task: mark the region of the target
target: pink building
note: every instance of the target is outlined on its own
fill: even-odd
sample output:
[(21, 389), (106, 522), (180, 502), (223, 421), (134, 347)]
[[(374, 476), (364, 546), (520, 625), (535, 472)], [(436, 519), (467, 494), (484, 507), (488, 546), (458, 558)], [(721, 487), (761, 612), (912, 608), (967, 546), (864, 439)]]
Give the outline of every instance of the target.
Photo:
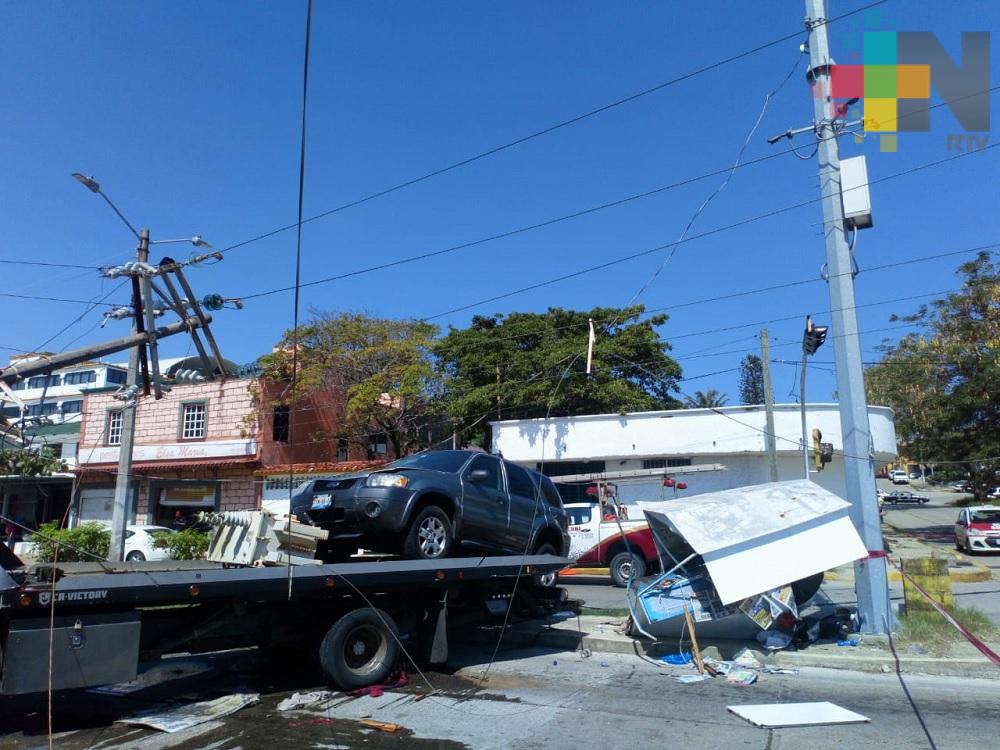
[[(202, 510), (231, 510), (257, 507), (259, 495), (253, 472), (260, 467), (260, 448), (249, 379), (231, 379), (194, 385), (177, 385), (160, 400), (142, 396), (137, 407), (133, 469), (131, 522), (171, 526), (178, 512), (183, 518)], [(110, 521), (123, 424), (123, 402), (114, 398), (114, 389), (87, 392), (78, 451), (79, 490), (77, 494), (76, 521)]]

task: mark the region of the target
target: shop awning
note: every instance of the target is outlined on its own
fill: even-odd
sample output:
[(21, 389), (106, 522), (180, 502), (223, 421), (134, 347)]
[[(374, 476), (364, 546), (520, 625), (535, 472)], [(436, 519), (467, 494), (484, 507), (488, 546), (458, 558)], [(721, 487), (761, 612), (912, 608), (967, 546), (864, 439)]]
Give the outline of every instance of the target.
[[(212, 459), (210, 458), (204, 459), (176, 461), (142, 462), (133, 463), (132, 472), (138, 474), (160, 471), (201, 469), (208, 468), (234, 468), (239, 467), (256, 468), (260, 461), (254, 456)], [(117, 464), (90, 464), (74, 469), (78, 474), (100, 473), (105, 474), (109, 472), (113, 473), (117, 472)]]

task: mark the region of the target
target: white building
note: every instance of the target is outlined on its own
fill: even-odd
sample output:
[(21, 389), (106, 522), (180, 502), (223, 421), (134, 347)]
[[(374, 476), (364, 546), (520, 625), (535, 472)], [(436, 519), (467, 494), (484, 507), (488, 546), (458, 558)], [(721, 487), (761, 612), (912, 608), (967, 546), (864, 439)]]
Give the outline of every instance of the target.
[[(766, 422), (764, 406), (732, 406), (715, 409), (694, 409), (491, 422), (493, 450), (501, 452), (506, 459), (540, 470), (551, 476), (661, 468), (666, 476), (675, 468), (694, 465), (723, 464), (725, 470), (677, 476), (689, 486), (676, 494), (682, 496), (769, 482), (770, 472), (765, 440)], [(810, 470), (810, 479), (842, 497), (846, 497), (839, 405), (835, 404), (808, 404), (806, 412), (810, 446), (812, 428), (820, 429), (823, 443), (833, 444), (833, 458), (821, 471)], [(781, 404), (774, 407), (778, 481), (801, 478), (805, 472), (801, 444), (802, 430), (799, 404)], [(893, 411), (886, 407), (870, 406), (869, 411), (873, 464), (877, 466), (892, 462), (897, 454)], [(618, 481), (619, 500), (627, 503), (643, 500), (670, 499), (676, 490), (665, 488), (660, 475), (646, 479)]]

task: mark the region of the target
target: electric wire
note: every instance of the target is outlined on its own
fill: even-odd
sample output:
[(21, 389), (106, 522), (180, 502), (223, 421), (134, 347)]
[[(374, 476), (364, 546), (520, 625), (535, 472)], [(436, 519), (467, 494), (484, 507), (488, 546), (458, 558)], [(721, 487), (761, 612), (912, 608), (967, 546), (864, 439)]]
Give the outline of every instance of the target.
[[(798, 30), (791, 33), (685, 73), (633, 94), (621, 98), (489, 149), (469, 157), (354, 200), (305, 219), (302, 223), (309, 223), (371, 201), (452, 171), (570, 126), (667, 88), (791, 40), (801, 38), (803, 32)], [(296, 224), (292, 223), (231, 245), (219, 251), (224, 253), (296, 228)], [(883, 4), (889, 0), (878, 0), (824, 21), (828, 25), (864, 12)]]

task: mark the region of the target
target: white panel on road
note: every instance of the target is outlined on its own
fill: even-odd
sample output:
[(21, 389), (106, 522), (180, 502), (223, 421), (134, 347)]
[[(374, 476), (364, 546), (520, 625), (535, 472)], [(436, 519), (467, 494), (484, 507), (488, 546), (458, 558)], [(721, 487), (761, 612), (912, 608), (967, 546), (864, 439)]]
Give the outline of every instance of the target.
[(828, 702), (814, 702), (810, 703), (780, 703), (727, 706), (727, 710), (760, 727), (770, 728), (839, 724), (870, 722), (869, 718)]

